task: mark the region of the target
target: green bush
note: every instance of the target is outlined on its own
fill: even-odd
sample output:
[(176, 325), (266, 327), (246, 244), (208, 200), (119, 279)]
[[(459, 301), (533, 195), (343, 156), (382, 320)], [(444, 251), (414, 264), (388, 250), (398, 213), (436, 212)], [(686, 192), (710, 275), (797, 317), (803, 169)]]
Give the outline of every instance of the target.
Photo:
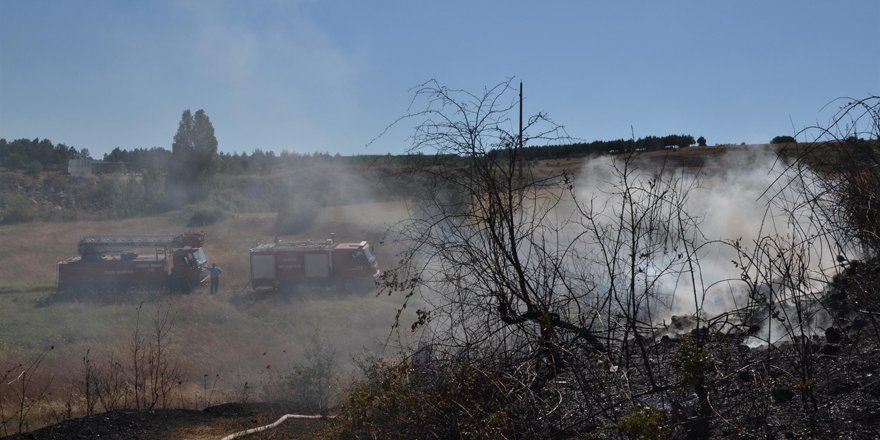
[(672, 430), (671, 426), (665, 423), (666, 415), (666, 411), (650, 406), (646, 406), (636, 409), (624, 418), (618, 424), (618, 428), (630, 438), (642, 440), (661, 440), (670, 439)]
[(541, 438), (549, 435), (544, 424), (537, 422), (512, 390), (521, 389), (520, 385), (498, 370), (499, 365), (487, 358), (472, 360), (460, 358), (415, 366), (408, 358), (393, 359), (368, 359), (360, 364), (364, 379), (352, 386), (328, 437), (339, 438), (470, 438), (474, 439), (517, 438)]
[(335, 351), (327, 342), (320, 338), (320, 334), (316, 331), (311, 337), (302, 362), (294, 364), (291, 372), (286, 379), (287, 386), (292, 395), (293, 400), (308, 410), (317, 411), (323, 411), (328, 409), (332, 400), (336, 394), (338, 382), (335, 359)]
[(278, 212), (275, 225), (275, 234), (298, 234), (306, 231), (312, 225), (318, 214), (318, 205), (312, 200), (297, 196), (294, 196), (289, 198), (285, 198), (281, 203)]
[(222, 208), (216, 207), (199, 206), (195, 208), (189, 216), (187, 223), (187, 227), (198, 227), (210, 225), (217, 223), (223, 220), (227, 217), (227, 213)]
[(691, 387), (700, 386), (704, 383), (706, 375), (714, 365), (714, 361), (710, 353), (695, 342), (691, 336), (686, 335), (681, 338), (679, 351), (675, 354), (674, 359), (680, 364), (681, 384), (684, 389), (690, 389)]
[(10, 193), (6, 195), (4, 202), (5, 207), (0, 214), (0, 223), (6, 224), (23, 223), (34, 221), (39, 218), (39, 212), (32, 202), (28, 199), (26, 195), (22, 193)]
[(40, 174), (43, 170), (43, 167), (41, 163), (37, 161), (32, 161), (28, 166), (26, 172), (30, 175), (36, 175)]

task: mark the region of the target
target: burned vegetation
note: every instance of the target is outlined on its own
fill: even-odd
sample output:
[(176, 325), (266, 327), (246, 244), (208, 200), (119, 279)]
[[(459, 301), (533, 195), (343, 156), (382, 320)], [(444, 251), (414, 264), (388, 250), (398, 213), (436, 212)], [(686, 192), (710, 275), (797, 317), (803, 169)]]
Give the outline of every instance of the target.
[[(384, 293), (404, 297), (402, 308), (418, 307), (417, 320), (397, 324), (416, 335), (410, 356), (364, 362), (365, 378), (353, 386), (330, 435), (346, 438), (875, 438), (879, 429), (877, 368), (880, 363), (877, 225), (873, 207), (880, 193), (878, 97), (847, 102), (814, 142), (776, 151), (768, 160), (760, 160), (765, 178), (755, 198), (759, 211), (731, 213), (738, 236), (709, 236), (712, 199), (723, 198), (723, 190), (701, 197), (712, 163), (693, 174), (639, 163), (631, 153), (606, 162), (599, 175), (547, 169), (520, 158), (525, 145), (563, 134), (544, 114), (529, 118), (519, 132), (511, 129), (518, 100), (509, 82), (475, 95), (429, 83), (416, 91), (426, 110), (408, 116), (422, 121), (414, 136), (413, 150), (437, 153), (435, 165), (418, 170), (427, 191), (412, 208), (412, 218), (396, 227), (397, 239), (410, 244), (398, 267), (385, 273)], [(586, 179), (595, 190), (583, 190)]]

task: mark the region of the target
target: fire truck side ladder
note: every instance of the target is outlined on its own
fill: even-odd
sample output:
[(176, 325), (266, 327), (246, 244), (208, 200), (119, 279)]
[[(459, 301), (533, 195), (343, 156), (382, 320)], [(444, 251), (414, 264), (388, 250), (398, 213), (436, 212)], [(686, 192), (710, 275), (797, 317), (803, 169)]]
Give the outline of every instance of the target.
[(123, 251), (135, 248), (162, 248), (166, 249), (170, 247), (201, 247), (204, 242), (204, 234), (200, 233), (188, 233), (176, 235), (139, 235), (117, 236), (88, 236), (81, 239), (78, 246), (78, 251), (80, 255), (92, 255)]

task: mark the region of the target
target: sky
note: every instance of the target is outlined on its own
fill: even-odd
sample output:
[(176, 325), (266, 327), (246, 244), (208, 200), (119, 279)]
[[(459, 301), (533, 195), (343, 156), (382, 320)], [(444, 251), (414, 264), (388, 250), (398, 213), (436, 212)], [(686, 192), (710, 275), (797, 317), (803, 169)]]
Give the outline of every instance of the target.
[(115, 148), (170, 147), (183, 111), (203, 109), (211, 119), (222, 152), (278, 151), (377, 154), (404, 152), (413, 127), (403, 124), (371, 143), (390, 123), (408, 112), (414, 86), (433, 79), (448, 87), (478, 92), (505, 80), (523, 81), (525, 114), (545, 112), (573, 138), (588, 141), (671, 134), (704, 136), (709, 144), (769, 142), (771, 138), (827, 121), (839, 97), (864, 97), (880, 94), (880, 46), (877, 42), (880, 0), (676, 1), (493, 1), (229, 0), (79, 1), (0, 0), (0, 138), (45, 138), (89, 151), (97, 158)]

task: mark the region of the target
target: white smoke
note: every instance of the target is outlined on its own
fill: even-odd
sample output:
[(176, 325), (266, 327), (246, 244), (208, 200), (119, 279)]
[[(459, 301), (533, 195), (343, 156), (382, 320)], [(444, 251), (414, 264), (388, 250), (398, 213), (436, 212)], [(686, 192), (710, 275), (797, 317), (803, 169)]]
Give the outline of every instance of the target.
[[(640, 274), (636, 276), (654, 302), (648, 311), (654, 323), (669, 322), (674, 315), (698, 315), (708, 318), (741, 309), (751, 302), (754, 308), (756, 286), (772, 286), (770, 301), (786, 302), (800, 294), (819, 291), (836, 272), (835, 257), (840, 251), (832, 252), (822, 234), (824, 218), (811, 205), (804, 203), (804, 182), (809, 185), (818, 180), (806, 170), (806, 179), (798, 179), (774, 153), (765, 149), (730, 150), (698, 168), (675, 168), (658, 156), (656, 164), (642, 159), (628, 163), (607, 156), (588, 159), (577, 180), (576, 196), (581, 204), (590, 201), (600, 215), (594, 216), (602, 227), (614, 232), (626, 199), (622, 194), (622, 170), (626, 165), (626, 183), (635, 190), (632, 199), (638, 200), (638, 192), (660, 187), (670, 192), (662, 196), (668, 205), (679, 203), (681, 211), (694, 220), (693, 227), (682, 229), (673, 224), (649, 225), (645, 227), (671, 228), (672, 239), (661, 240), (665, 252), (652, 252), (638, 260)], [(779, 282), (774, 277), (784, 275), (783, 269), (774, 269), (776, 263), (795, 260), (803, 285)], [(675, 238), (676, 233), (690, 241), (690, 250)], [(636, 247), (639, 252), (650, 247), (644, 237)], [(661, 220), (675, 220), (675, 215), (659, 214)], [(781, 316), (786, 319), (786, 304), (780, 304)], [(600, 236), (598, 240), (615, 241), (618, 237)], [(692, 266), (685, 261), (691, 251), (694, 257)], [(770, 333), (782, 336), (785, 332), (776, 328)], [(792, 319), (772, 321), (794, 325)], [(756, 264), (747, 265), (750, 256)], [(658, 215), (656, 210), (643, 214)], [(762, 334), (769, 323), (763, 322)], [(739, 242), (739, 249), (730, 244)]]

